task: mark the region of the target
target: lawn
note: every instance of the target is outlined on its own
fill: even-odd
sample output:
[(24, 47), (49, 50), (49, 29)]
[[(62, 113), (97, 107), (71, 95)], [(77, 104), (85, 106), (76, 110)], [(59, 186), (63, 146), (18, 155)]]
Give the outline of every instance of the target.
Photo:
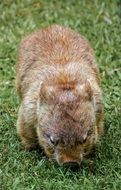
[[(2, 190), (121, 190), (121, 25), (120, 21), (121, 13), (121, 1), (111, 0), (50, 0), (13, 0), (1, 0), (0, 7), (0, 115), (1, 113), (0, 122), (0, 188)], [(95, 52), (100, 71), (103, 92), (105, 111), (105, 133), (102, 139), (102, 144), (98, 147), (94, 161), (94, 168), (92, 173), (90, 173), (87, 167), (82, 167), (79, 171), (75, 172), (52, 163), (43, 155), (36, 151), (26, 152), (21, 150), (21, 146), (16, 134), (16, 122), (19, 103), (19, 99), (16, 93), (15, 86), (15, 68), (17, 48), (22, 37), (35, 30), (52, 24), (57, 23), (66, 26), (68, 26), (82, 34), (89, 40)]]

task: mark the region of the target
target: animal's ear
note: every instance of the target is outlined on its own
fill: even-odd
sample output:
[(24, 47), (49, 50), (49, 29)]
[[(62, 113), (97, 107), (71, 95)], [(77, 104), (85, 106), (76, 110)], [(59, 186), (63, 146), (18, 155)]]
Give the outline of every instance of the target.
[(85, 98), (87, 100), (91, 101), (93, 96), (93, 93), (90, 81), (88, 79), (85, 83), (77, 85), (77, 90), (81, 97)]
[(53, 99), (54, 99), (55, 91), (55, 90), (53, 86), (42, 83), (41, 86), (40, 91), (40, 95), (41, 99), (47, 102)]

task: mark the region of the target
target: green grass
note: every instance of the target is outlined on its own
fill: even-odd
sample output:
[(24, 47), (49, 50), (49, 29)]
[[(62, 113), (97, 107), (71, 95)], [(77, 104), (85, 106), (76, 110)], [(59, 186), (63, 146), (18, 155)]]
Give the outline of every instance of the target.
[[(121, 11), (121, 2), (114, 0), (59, 0), (25, 0), (6, 0), (0, 2), (0, 111), (1, 115), (0, 120), (0, 170), (0, 189), (5, 190), (69, 190), (121, 190), (121, 25), (120, 21)], [(47, 158), (40, 154), (36, 151), (28, 152), (21, 151), (21, 146), (16, 134), (16, 123), (19, 100), (16, 94), (15, 87), (15, 70), (16, 54), (19, 41), (22, 37), (35, 30), (49, 25), (55, 23), (56, 23), (66, 26), (68, 26), (84, 35), (91, 43), (96, 55), (100, 70), (101, 76), (104, 99), (105, 111), (105, 134), (102, 140), (102, 144), (98, 148), (94, 162), (94, 172), (91, 174), (85, 166), (77, 172), (73, 172), (68, 169), (63, 168), (49, 162)]]

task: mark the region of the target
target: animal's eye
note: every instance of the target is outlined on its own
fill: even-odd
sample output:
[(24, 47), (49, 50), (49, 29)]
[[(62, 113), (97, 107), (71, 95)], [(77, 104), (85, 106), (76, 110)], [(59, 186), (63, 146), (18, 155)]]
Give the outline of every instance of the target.
[(88, 138), (85, 138), (82, 143), (85, 143), (87, 139)]
[(84, 144), (86, 142), (87, 138), (86, 138), (82, 140), (77, 141), (79, 142), (77, 143), (81, 145)]
[(50, 138), (50, 142), (53, 144), (55, 144), (54, 138), (52, 136), (48, 137)]
[(55, 147), (58, 143), (58, 140), (54, 139), (51, 135), (49, 138), (52, 145), (53, 144)]

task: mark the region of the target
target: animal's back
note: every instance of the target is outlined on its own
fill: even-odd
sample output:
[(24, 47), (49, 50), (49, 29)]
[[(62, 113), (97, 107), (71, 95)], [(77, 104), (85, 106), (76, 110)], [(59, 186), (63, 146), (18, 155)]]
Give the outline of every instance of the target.
[(38, 75), (39, 75), (39, 72), (44, 65), (51, 65), (55, 67), (63, 66), (71, 62), (73, 62), (81, 64), (87, 64), (92, 69), (98, 79), (98, 73), (93, 54), (92, 50), (89, 45), (87, 41), (80, 35), (74, 32), (70, 29), (61, 26), (55, 25), (52, 26), (45, 29), (43, 29), (31, 34), (27, 37), (23, 39), (20, 45), (19, 52), (18, 51), (17, 72), (17, 87), (18, 91), (21, 95), (27, 91), (31, 83), (36, 80)]

